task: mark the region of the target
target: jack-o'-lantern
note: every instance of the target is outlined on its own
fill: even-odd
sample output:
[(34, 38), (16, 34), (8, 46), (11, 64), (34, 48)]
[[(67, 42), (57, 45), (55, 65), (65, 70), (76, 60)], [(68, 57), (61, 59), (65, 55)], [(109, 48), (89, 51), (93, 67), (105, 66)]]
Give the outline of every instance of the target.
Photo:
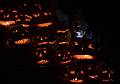
[[(64, 45), (60, 45), (59, 44), (58, 49), (55, 50), (54, 55), (55, 60), (57, 64), (64, 64), (62, 65), (67, 64), (68, 64), (72, 62), (71, 53), (72, 53), (71, 50), (67, 49), (67, 44), (66, 46)], [(65, 47), (66, 47), (66, 48), (65, 49)]]
[(49, 64), (50, 60), (49, 59), (49, 49), (43, 47), (43, 49), (41, 46), (40, 48), (36, 48), (35, 52), (34, 55), (35, 53), (36, 64), (43, 65)]
[(17, 10), (16, 9), (8, 8), (2, 8), (4, 9), (0, 9), (1, 10), (0, 15), (0, 25), (3, 26), (10, 27), (11, 25), (15, 25), (16, 24), (15, 19), (15, 15), (17, 15)]
[(65, 72), (64, 75), (64, 81), (69, 82), (67, 83), (79, 84), (77, 83), (82, 84), (85, 82), (85, 77), (84, 72), (81, 68), (80, 70), (80, 67), (76, 66), (69, 66), (71, 67), (67, 67)]
[(98, 72), (99, 80), (103, 83), (111, 83), (115, 80), (113, 80), (113, 75), (114, 73), (112, 69), (106, 65), (104, 64), (100, 65), (98, 67)]

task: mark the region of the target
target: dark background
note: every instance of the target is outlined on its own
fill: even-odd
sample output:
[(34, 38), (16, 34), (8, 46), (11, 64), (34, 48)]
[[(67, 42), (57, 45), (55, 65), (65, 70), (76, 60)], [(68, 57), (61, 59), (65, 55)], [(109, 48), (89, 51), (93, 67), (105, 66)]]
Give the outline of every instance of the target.
[[(103, 54), (104, 61), (106, 61), (113, 65), (113, 68), (117, 71), (119, 71), (120, 64), (119, 61), (120, 43), (119, 38), (120, 40), (119, 33), (120, 35), (119, 26), (119, 18), (118, 20), (119, 14), (119, 8), (117, 2), (113, 1), (115, 2), (108, 0), (110, 1), (98, 0), (94, 1), (88, 0), (41, 0), (44, 5), (50, 6), (51, 3), (51, 7), (57, 9), (61, 9), (65, 12), (69, 14), (71, 10), (77, 9), (81, 11), (81, 13), (88, 24), (93, 31), (97, 33), (100, 37), (100, 41), (102, 48), (103, 46), (104, 56)], [(1, 56), (7, 56), (3, 59), (1, 59), (5, 66), (3, 66), (3, 69), (9, 69), (9, 71), (15, 71), (15, 68), (14, 70), (10, 68), (16, 66), (15, 61), (13, 61), (6, 58), (10, 56), (12, 58), (16, 56), (11, 56), (10, 54), (14, 53), (10, 51), (13, 51), (11, 50), (5, 50), (1, 49)], [(6, 2), (15, 5), (20, 2), (21, 3), (25, 1), (15, 0), (0, 0), (1, 5), (4, 5), (3, 2), (6, 3)], [(18, 55), (19, 56), (23, 54), (14, 54), (17, 56)], [(115, 72), (118, 74), (119, 74), (119, 72)], [(6, 60), (9, 60), (7, 63)], [(19, 59), (17, 57), (15, 58)], [(11, 72), (10, 75), (12, 75)], [(27, 72), (26, 75), (28, 75)], [(23, 52), (25, 51), (20, 51)], [(30, 0), (26, 0), (28, 1)], [(33, 76), (35, 76), (34, 74)], [(5, 52), (2, 52), (3, 51)], [(20, 74), (19, 75), (20, 77)]]

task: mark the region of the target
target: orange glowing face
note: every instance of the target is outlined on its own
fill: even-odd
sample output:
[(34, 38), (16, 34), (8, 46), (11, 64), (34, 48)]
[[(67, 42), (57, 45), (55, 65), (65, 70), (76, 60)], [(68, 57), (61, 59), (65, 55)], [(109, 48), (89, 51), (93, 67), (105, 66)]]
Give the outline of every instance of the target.
[(73, 58), (80, 60), (91, 60), (96, 59), (91, 55), (73, 55)]

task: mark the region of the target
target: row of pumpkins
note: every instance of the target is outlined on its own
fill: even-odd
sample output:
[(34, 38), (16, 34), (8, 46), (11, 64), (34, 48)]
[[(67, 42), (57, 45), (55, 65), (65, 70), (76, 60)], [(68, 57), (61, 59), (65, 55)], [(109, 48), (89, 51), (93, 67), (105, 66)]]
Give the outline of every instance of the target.
[[(32, 44), (33, 51), (33, 55), (35, 60), (35, 64), (44, 66), (53, 63), (51, 64), (56, 64), (65, 66), (66, 70), (63, 72), (66, 73), (62, 77), (63, 80), (72, 83), (83, 83), (86, 79), (86, 77), (88, 77), (87, 79), (92, 79), (99, 80), (104, 82), (108, 82), (113, 81), (111, 77), (111, 74), (114, 72), (105, 68), (107, 67), (103, 67), (97, 70), (98, 73), (93, 74), (89, 75), (89, 71), (90, 73), (94, 73), (96, 70), (94, 71), (92, 67), (89, 63), (81, 65), (85, 60), (85, 62), (90, 61), (94, 61), (96, 58), (96, 47), (92, 39), (85, 39), (85, 41), (82, 37), (81, 30), (79, 33), (76, 28), (75, 32), (79, 35), (75, 36), (78, 38), (72, 38), (72, 32), (70, 31), (70, 27), (59, 28), (60, 26), (57, 22), (54, 13), (51, 11), (42, 10), (41, 5), (39, 4), (34, 4), (34, 11), (31, 10), (27, 4), (24, 4), (17, 9), (7, 8), (9, 9), (5, 8), (0, 9), (0, 21), (1, 31), (4, 27), (4, 30), (8, 32), (7, 45), (18, 46), (16, 47), (21, 47), (21, 45), (27, 45), (31, 47)], [(71, 66), (69, 65), (73, 65), (72, 68), (66, 66)], [(87, 66), (88, 70), (84, 70)], [(85, 66), (86, 64), (86, 67), (83, 67), (83, 65)], [(104, 69), (105, 70), (100, 70), (100, 69)], [(76, 66), (77, 64), (77, 68)]]

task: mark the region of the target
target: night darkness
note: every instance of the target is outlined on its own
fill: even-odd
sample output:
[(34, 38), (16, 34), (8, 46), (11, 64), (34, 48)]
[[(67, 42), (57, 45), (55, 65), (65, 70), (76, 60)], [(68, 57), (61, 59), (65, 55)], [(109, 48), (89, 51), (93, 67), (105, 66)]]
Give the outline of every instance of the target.
[[(102, 58), (102, 61), (111, 65), (115, 70), (116, 71), (115, 74), (119, 74), (120, 67), (119, 58), (119, 52), (120, 42), (119, 33), (120, 33), (118, 25), (118, 12), (119, 8), (116, 3), (108, 1), (108, 2), (103, 1), (99, 0), (100, 1), (80, 0), (41, 0), (41, 3), (42, 1), (44, 7), (50, 7), (54, 9), (60, 9), (64, 11), (64, 12), (68, 14), (72, 14), (71, 11), (76, 10), (80, 10), (80, 13), (83, 17), (91, 29), (99, 38), (99, 43), (100, 47), (102, 47), (103, 54), (101, 58)], [(30, 79), (31, 81), (29, 82), (35, 83), (33, 84), (40, 83), (38, 76), (41, 75), (43, 78), (42, 82), (47, 83), (44, 79), (46, 79), (45, 78), (49, 81), (53, 83), (54, 79), (53, 80), (51, 75), (55, 76), (56, 72), (54, 75), (52, 73), (48, 73), (48, 70), (45, 68), (45, 74), (40, 74), (43, 73), (42, 69), (36, 69), (31, 67), (29, 69), (29, 66), (32, 66), (28, 64), (31, 62), (31, 58), (29, 57), (27, 57), (29, 51), (25, 49), (26, 50), (20, 49), (17, 50), (13, 49), (1, 49), (1, 56), (3, 56), (3, 58), (1, 60), (3, 65), (3, 69), (6, 74), (6, 70), (8, 74), (8, 78), (9, 82), (16, 83), (18, 84), (19, 80), (21, 84), (22, 83), (27, 83)], [(12, 4), (15, 8), (17, 4), (21, 3), (25, 2), (24, 1), (14, 0), (0, 0), (1, 5), (0, 6), (4, 6), (4, 4)], [(28, 61), (27, 62), (27, 66), (23, 64), (21, 64), (21, 59), (24, 63), (26, 60), (30, 60)], [(53, 72), (54, 71), (53, 69), (49, 68), (49, 70)], [(15, 81), (12, 81), (12, 79), (15, 79)], [(23, 54), (26, 56), (25, 58), (23, 55)], [(45, 75), (48, 75), (47, 78), (46, 77)], [(31, 0), (26, 0), (26, 1), (30, 1)], [(58, 70), (57, 67), (55, 70)], [(33, 1), (37, 1), (39, 0), (35, 0)], [(20, 80), (20, 78), (24, 78)], [(42, 71), (40, 72), (39, 72), (40, 70)], [(118, 77), (118, 76), (119, 75), (115, 76)], [(29, 55), (31, 54), (30, 52)], [(7, 59), (7, 63), (6, 61)], [(55, 83), (57, 83), (56, 81)], [(15, 52), (17, 53), (14, 53)], [(25, 53), (26, 52), (28, 53)], [(35, 75), (36, 74), (38, 75)], [(24, 81), (26, 82), (23, 82)]]

